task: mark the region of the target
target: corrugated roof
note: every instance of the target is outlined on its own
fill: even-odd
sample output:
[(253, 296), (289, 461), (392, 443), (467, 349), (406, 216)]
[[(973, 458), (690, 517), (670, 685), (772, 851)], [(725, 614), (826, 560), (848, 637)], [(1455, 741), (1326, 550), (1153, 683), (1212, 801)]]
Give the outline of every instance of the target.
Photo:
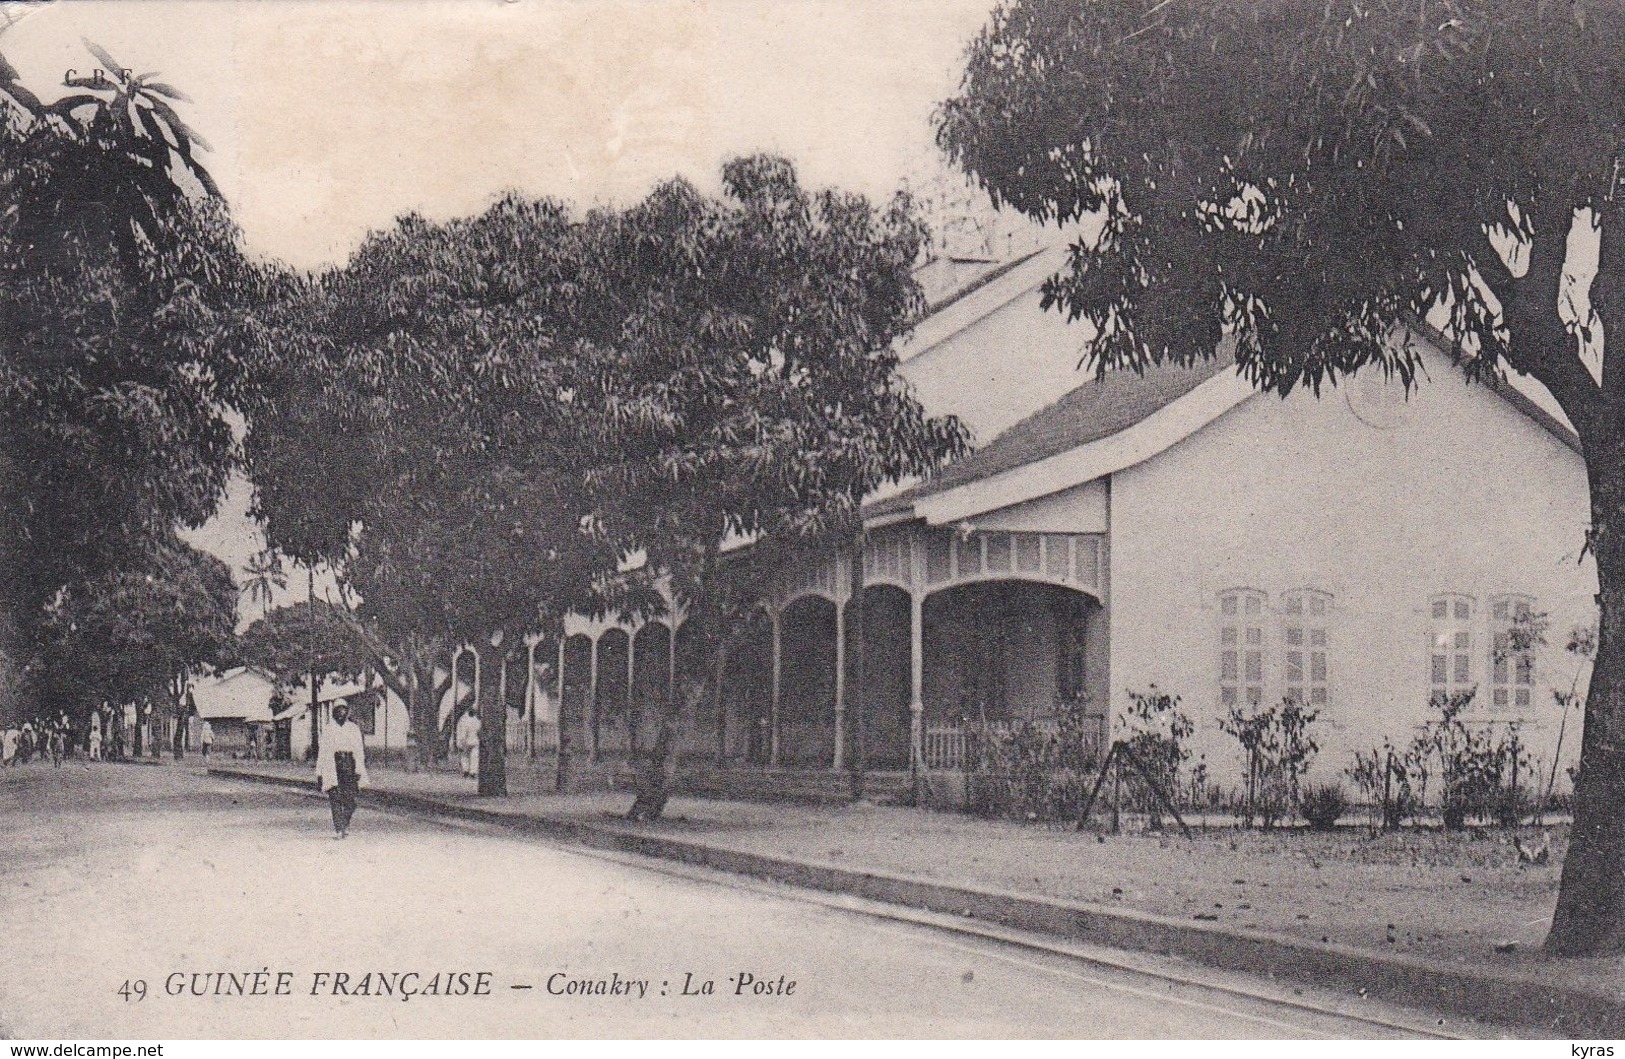
[(1119, 369), (1085, 382), (1055, 402), (1005, 430), (985, 446), (946, 466), (931, 480), (866, 507), (866, 516), (875, 517), (908, 510), (917, 499), (984, 479), (1053, 456), (1128, 429), (1215, 376), (1234, 367), (1233, 344), (1225, 343), (1214, 357), (1190, 367), (1150, 366), (1142, 373)]

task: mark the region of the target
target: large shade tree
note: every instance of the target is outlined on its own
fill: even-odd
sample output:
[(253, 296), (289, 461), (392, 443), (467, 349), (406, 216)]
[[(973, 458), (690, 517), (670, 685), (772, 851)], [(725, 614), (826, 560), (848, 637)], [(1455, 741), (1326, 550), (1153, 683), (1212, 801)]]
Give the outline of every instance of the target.
[(211, 179), (195, 153), (203, 144), (174, 110), (181, 93), (149, 75), (134, 76), (92, 45), (98, 67), (88, 76), (70, 78), (58, 98), (41, 99), (0, 56), (0, 400), (6, 411), (0, 426), (0, 626), (12, 634), (0, 650), (15, 661), (32, 653), (47, 605), (65, 588), (134, 565), (153, 547), (164, 547), (175, 526), (199, 526), (213, 513), (232, 465), (233, 438), (226, 407), (242, 374), (225, 326), (242, 305), (264, 295), (274, 282), (274, 270), (246, 262)]
[(273, 677), (281, 688), (298, 688), (311, 676), (349, 681), (363, 676), (377, 662), (363, 628), (347, 609), (324, 600), (296, 602), (268, 610), (261, 618), (254, 620), (239, 636), (230, 657), (236, 663), (254, 667)]
[[(724, 166), (721, 198), (705, 197), (683, 181), (668, 183), (632, 209), (598, 218), (609, 302), (593, 341), (615, 351), (616, 390), (632, 395), (641, 414), (604, 419), (600, 448), (615, 459), (594, 471), (596, 488), (610, 488), (622, 501), (605, 509), (618, 537), (636, 546), (669, 581), (694, 630), (690, 639), (705, 659), (691, 697), (720, 713), (719, 660), (738, 613), (757, 603), (750, 577), (766, 556), (797, 548), (850, 547), (863, 498), (883, 482), (926, 474), (965, 448), (966, 434), (953, 418), (930, 418), (898, 376), (894, 344), (923, 312), (924, 300), (913, 273), (927, 235), (904, 196), (880, 207), (855, 194), (805, 189), (785, 159), (756, 155)], [(667, 767), (684, 701), (672, 699), (642, 762), (633, 817), (659, 816), (667, 797)], [(752, 542), (756, 561), (718, 561), (730, 541)]]
[[(327, 561), (358, 604), (351, 618), (373, 652), (385, 683), (408, 703), (421, 757), (430, 759), (440, 746), (438, 712), (448, 680), (451, 649), (470, 642), (489, 655), (516, 649), (527, 631), (553, 628), (568, 608), (594, 609), (623, 555), (604, 531), (585, 492), (602, 429), (584, 424), (610, 414), (618, 399), (602, 387), (601, 352), (579, 337), (592, 266), (579, 226), (556, 204), (506, 197), (479, 216), (435, 225), (413, 216), (368, 239), (347, 264), (324, 273), (252, 325), (252, 341), (261, 343), (261, 360), (246, 408), (249, 425), (245, 448), (259, 518), (273, 547), (306, 563)], [(496, 694), (487, 694), (481, 791), (498, 795), (506, 789), (501, 748), (506, 708)]]
[(235, 648), (237, 590), (227, 565), (217, 558), (173, 537), (150, 547), (135, 564), (73, 585), (48, 606), (43, 649), (46, 663), (35, 672), (44, 700), (79, 717), (99, 702), (126, 703), (149, 702), (182, 711), (190, 679), (229, 660)]
[[(408, 217), (260, 325), (266, 367), (257, 382), (246, 451), (269, 541), (289, 554), (335, 562), (362, 600), (358, 616), (384, 631), (389, 655), (407, 659), (421, 748), (431, 736), (441, 696), (419, 694), (459, 641), (513, 651), (527, 631), (558, 633), (565, 613), (651, 612), (665, 605), (653, 584), (661, 574), (707, 644), (720, 643), (724, 610), (718, 559), (726, 540), (806, 539), (851, 530), (860, 498), (882, 480), (924, 472), (964, 445), (956, 423), (928, 419), (895, 377), (892, 344), (922, 306), (911, 272), (924, 235), (901, 201), (881, 211), (854, 195), (806, 192), (783, 160), (751, 157), (725, 166), (720, 199), (671, 181), (634, 206), (573, 217), (559, 205), (508, 197), (479, 217), (436, 225)], [(501, 793), (504, 708), (496, 694), (484, 694), (481, 793)], [(677, 712), (673, 706), (652, 749), (651, 790), (639, 813), (658, 812)]]
[(1319, 389), (1356, 370), (1389, 372), (1411, 383), (1419, 351), (1396, 334), (1398, 324), (1432, 316), (1470, 377), (1492, 383), (1511, 371), (1536, 379), (1554, 395), (1581, 438), (1590, 487), (1589, 549), (1600, 575), (1600, 641), (1586, 708), (1574, 827), (1548, 950), (1557, 954), (1625, 951), (1625, 359), (1604, 357), (1605, 340), (1625, 335), (1625, 68), (1625, 11), (1616, 4), (1373, 0), (1033, 0), (1002, 5), (970, 48), (960, 92), (941, 107), (939, 140), (1001, 202), (1059, 224), (1094, 217), (1101, 234), (1073, 245), (1069, 266), (1046, 285), (1046, 304), (1097, 329), (1088, 355), (1098, 370), (1197, 361), (1233, 335), (1240, 370), (1267, 390)]

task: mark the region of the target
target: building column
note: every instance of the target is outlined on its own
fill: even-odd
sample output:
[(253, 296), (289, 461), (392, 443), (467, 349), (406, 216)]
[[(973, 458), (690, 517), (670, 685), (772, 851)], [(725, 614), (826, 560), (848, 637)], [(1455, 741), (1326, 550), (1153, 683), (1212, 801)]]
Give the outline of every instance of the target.
[(597, 706), (598, 670), (598, 655), (599, 637), (590, 637), (591, 649), (588, 695), (585, 702), (584, 715), (589, 754), (589, 762), (596, 763), (598, 756)]
[(846, 621), (847, 607), (837, 602), (837, 618), (835, 635), (835, 737), (832, 766), (833, 771), (841, 771), (845, 768), (846, 706)]
[(527, 716), (527, 741), (529, 755), (534, 759), (535, 753), (536, 701), (537, 693), (535, 674), (535, 657), (536, 641), (532, 641), (527, 644), (527, 668), (525, 688), (525, 708)]
[[(505, 751), (512, 748), (507, 745), (508, 718), (506, 694), (507, 660), (506, 655), (499, 653), (497, 659), (499, 668), (498, 677), (498, 698), (502, 708), (503, 725), (502, 742)], [(494, 650), (500, 651), (500, 647)]]
[(567, 736), (565, 732), (566, 713), (564, 696), (565, 684), (565, 667), (566, 645), (568, 638), (561, 621), (559, 632), (557, 659), (557, 667), (555, 677), (556, 700), (555, 750), (559, 751), (561, 759), (567, 744)]
[(625, 706), (627, 747), (629, 754), (636, 751), (636, 736), (638, 732), (640, 718), (635, 713), (635, 658), (636, 654), (635, 643), (635, 631), (629, 629), (628, 634), (627, 685)]
[(911, 606), (910, 644), (911, 648), (910, 729), (911, 769), (918, 770), (923, 769), (923, 711), (923, 597), (917, 592), (910, 594)]
[(782, 619), (779, 611), (775, 609), (770, 612), (771, 622), (771, 651), (772, 655), (770, 704), (769, 761), (770, 766), (777, 767), (780, 761), (780, 706), (782, 671)]

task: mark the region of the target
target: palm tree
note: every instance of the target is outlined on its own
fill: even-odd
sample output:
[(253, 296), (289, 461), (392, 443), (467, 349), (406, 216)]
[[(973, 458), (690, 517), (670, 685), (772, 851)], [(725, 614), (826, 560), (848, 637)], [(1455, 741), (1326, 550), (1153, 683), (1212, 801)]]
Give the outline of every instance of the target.
[(251, 604), (257, 601), (262, 604), (262, 616), (268, 617), (275, 589), (287, 587), (287, 578), (280, 556), (273, 550), (268, 548), (250, 558), (244, 569), (245, 577), (242, 589)]

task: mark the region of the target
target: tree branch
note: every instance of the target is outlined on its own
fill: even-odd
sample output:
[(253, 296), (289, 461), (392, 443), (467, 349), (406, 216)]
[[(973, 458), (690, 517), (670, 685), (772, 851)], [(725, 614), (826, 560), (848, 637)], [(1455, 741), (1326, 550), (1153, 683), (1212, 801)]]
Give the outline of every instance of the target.
[(1551, 208), (1539, 211), (1529, 246), (1529, 268), (1521, 279), (1487, 270), (1483, 275), (1500, 301), (1509, 336), (1507, 362), (1513, 368), (1538, 380), (1550, 391), (1583, 436), (1597, 420), (1602, 406), (1600, 391), (1578, 355), (1578, 337), (1567, 330), (1557, 312), (1563, 279), (1568, 231), (1574, 216), (1573, 208)]

